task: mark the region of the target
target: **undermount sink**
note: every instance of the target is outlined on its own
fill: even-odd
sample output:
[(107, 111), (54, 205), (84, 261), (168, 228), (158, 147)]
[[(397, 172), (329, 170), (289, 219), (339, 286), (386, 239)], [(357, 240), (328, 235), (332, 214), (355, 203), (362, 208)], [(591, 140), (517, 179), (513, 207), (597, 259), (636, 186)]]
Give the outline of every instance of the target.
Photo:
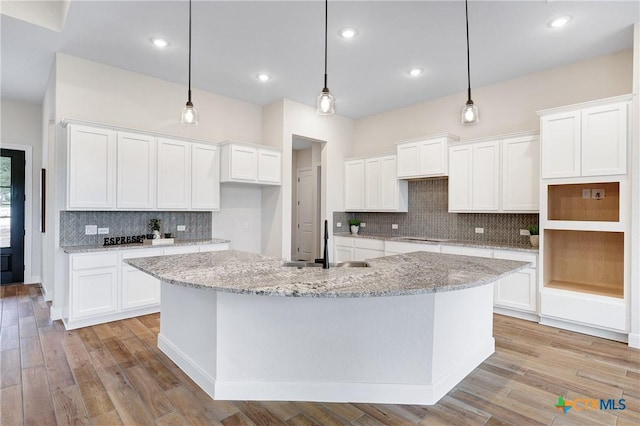
[[(300, 269), (308, 267), (316, 267), (320, 268), (323, 266), (322, 263), (318, 263), (301, 261), (288, 261), (281, 266), (286, 267), (294, 267)], [(329, 263), (330, 268), (337, 267), (370, 267), (369, 263), (362, 261), (342, 261), (344, 262)]]
[(395, 239), (399, 240), (414, 241), (437, 242), (446, 242), (451, 240), (449, 239), (436, 238), (418, 237), (411, 237), (408, 236), (404, 237), (398, 237)]

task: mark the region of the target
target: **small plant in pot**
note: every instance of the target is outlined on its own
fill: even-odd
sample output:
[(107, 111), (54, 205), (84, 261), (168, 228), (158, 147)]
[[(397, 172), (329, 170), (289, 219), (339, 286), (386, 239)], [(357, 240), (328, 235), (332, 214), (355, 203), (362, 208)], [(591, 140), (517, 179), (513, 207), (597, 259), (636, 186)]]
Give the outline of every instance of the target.
[(536, 224), (532, 225), (531, 224), (528, 228), (530, 236), (530, 242), (533, 247), (538, 247), (539, 245), (539, 226)]
[(350, 219), (348, 222), (350, 226), (350, 230), (351, 234), (358, 234), (361, 221), (358, 219)]
[[(149, 229), (152, 231), (153, 239), (160, 239), (161, 219), (153, 218), (149, 220)], [(148, 233), (147, 238), (149, 238), (149, 234)]]

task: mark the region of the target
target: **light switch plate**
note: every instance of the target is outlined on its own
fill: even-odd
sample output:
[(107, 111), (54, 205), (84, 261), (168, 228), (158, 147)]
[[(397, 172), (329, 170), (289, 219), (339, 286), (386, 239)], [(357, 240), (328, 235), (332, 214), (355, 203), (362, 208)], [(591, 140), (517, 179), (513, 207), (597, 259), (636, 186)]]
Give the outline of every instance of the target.
[(484, 233), (484, 228), (476, 227), (475, 229), (475, 233), (482, 234)]
[(529, 230), (527, 229), (520, 229), (519, 232), (520, 235), (523, 236), (529, 236), (530, 234)]
[(184, 225), (178, 225), (177, 227), (177, 231), (186, 231), (186, 226)]
[(398, 228), (398, 224), (392, 224), (391, 226), (393, 230), (397, 230)]
[(336, 225), (337, 228), (341, 228), (342, 227), (342, 223), (341, 222), (337, 222)]
[(360, 227), (365, 228), (366, 227), (366, 223), (362, 222), (361, 221)]
[(600, 200), (605, 198), (605, 190), (603, 189), (592, 189), (591, 192), (591, 198), (596, 200)]
[(85, 225), (85, 235), (97, 235), (98, 230), (97, 229), (97, 225)]
[(109, 228), (98, 228), (98, 234), (102, 235), (110, 233), (109, 232)]

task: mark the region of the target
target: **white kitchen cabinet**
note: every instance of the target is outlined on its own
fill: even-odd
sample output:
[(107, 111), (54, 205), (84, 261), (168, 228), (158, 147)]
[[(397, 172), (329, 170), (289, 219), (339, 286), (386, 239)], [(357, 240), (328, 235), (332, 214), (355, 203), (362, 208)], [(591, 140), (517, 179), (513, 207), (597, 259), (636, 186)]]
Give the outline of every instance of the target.
[(235, 142), (223, 142), (220, 147), (220, 180), (224, 183), (228, 182), (245, 183), (265, 185), (281, 185), (281, 153), (279, 150), (261, 146)]
[[(134, 308), (138, 308), (147, 306), (160, 305), (160, 281), (152, 276), (141, 271), (123, 262), (121, 265), (121, 305), (121, 309), (125, 310)], [(125, 251), (121, 253), (122, 260), (132, 258), (143, 258), (163, 255), (163, 249), (151, 249), (141, 250), (137, 250)]]
[(338, 262), (341, 261), (350, 261), (354, 260), (354, 249), (353, 242), (355, 238), (335, 236), (334, 239), (334, 261)]
[(281, 152), (272, 150), (258, 149), (258, 182), (263, 183), (269, 183), (279, 185), (281, 182)]
[(365, 164), (364, 160), (351, 160), (344, 163), (344, 197), (345, 210), (350, 211), (364, 211), (366, 207), (365, 204)]
[(417, 141), (404, 142), (397, 144), (397, 179), (411, 179), (423, 177), (444, 176), (448, 175), (448, 144), (453, 141), (457, 141), (459, 137), (452, 135), (444, 135)]
[(449, 162), (449, 212), (479, 211), (490, 212), (496, 212), (500, 210), (499, 204), (500, 200), (500, 141), (487, 141), (489, 142), (473, 143), (465, 145), (458, 145), (450, 147)]
[(479, 248), (475, 247), (448, 245), (443, 244), (441, 247), (441, 252), (447, 254), (452, 254), (470, 256), (489, 258), (493, 257), (493, 251), (490, 249)]
[(352, 260), (357, 261), (363, 261), (367, 259), (375, 258), (384, 256), (384, 246), (385, 242), (383, 240), (373, 239), (357, 238), (353, 238), (353, 244), (354, 248)]
[(539, 143), (536, 135), (504, 139), (502, 143), (502, 194), (501, 211), (522, 212), (526, 211), (537, 212), (539, 208), (540, 163), (539, 156)]
[(345, 210), (352, 211), (377, 211), (404, 212), (408, 211), (408, 183), (397, 179), (396, 164), (396, 155), (390, 155), (345, 161)]
[(117, 174), (116, 207), (120, 209), (150, 210), (156, 208), (157, 150), (156, 138), (146, 135), (121, 132), (117, 132)]
[(220, 180), (218, 146), (199, 144), (192, 144), (191, 151), (191, 208), (195, 210), (214, 210), (216, 211), (220, 209)]
[(431, 243), (413, 243), (401, 241), (385, 241), (384, 250), (385, 256), (390, 255), (401, 254), (419, 251), (422, 251), (438, 253), (440, 252), (440, 245)]
[(627, 166), (628, 112), (629, 96), (615, 98), (597, 101), (539, 112), (541, 119), (542, 178), (557, 178), (582, 177), (626, 174)]
[[(537, 261), (537, 255), (532, 253), (527, 253), (514, 251), (494, 250), (494, 258), (530, 262), (532, 267), (526, 268), (499, 280), (494, 285), (494, 307), (508, 309), (507, 315), (515, 310), (517, 315), (525, 319), (533, 319), (537, 315), (538, 309)], [(517, 313), (524, 313), (524, 315), (518, 315)]]
[(116, 157), (116, 132), (110, 130), (70, 124), (67, 130), (67, 210), (113, 210), (116, 205), (115, 191)]
[(187, 142), (160, 138), (158, 140), (158, 168), (157, 191), (157, 208), (168, 210), (187, 210), (190, 208), (191, 182), (191, 144)]
[(70, 260), (71, 277), (70, 284), (70, 314), (73, 319), (78, 319), (117, 312), (118, 306), (118, 256), (114, 253), (92, 255), (72, 256)]

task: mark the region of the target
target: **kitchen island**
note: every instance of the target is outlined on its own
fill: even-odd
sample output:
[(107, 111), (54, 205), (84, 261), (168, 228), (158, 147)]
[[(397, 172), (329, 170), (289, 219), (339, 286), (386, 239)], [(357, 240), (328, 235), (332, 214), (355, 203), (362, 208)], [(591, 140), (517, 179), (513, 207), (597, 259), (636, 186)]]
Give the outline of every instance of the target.
[(419, 252), (368, 260), (370, 267), (353, 268), (283, 267), (283, 260), (232, 250), (228, 251), (126, 260), (128, 264), (162, 280), (161, 328), (157, 346), (213, 398), (235, 400), (289, 400), (423, 404), (434, 404), (495, 350), (492, 330), (493, 282), (527, 266), (527, 262)]

